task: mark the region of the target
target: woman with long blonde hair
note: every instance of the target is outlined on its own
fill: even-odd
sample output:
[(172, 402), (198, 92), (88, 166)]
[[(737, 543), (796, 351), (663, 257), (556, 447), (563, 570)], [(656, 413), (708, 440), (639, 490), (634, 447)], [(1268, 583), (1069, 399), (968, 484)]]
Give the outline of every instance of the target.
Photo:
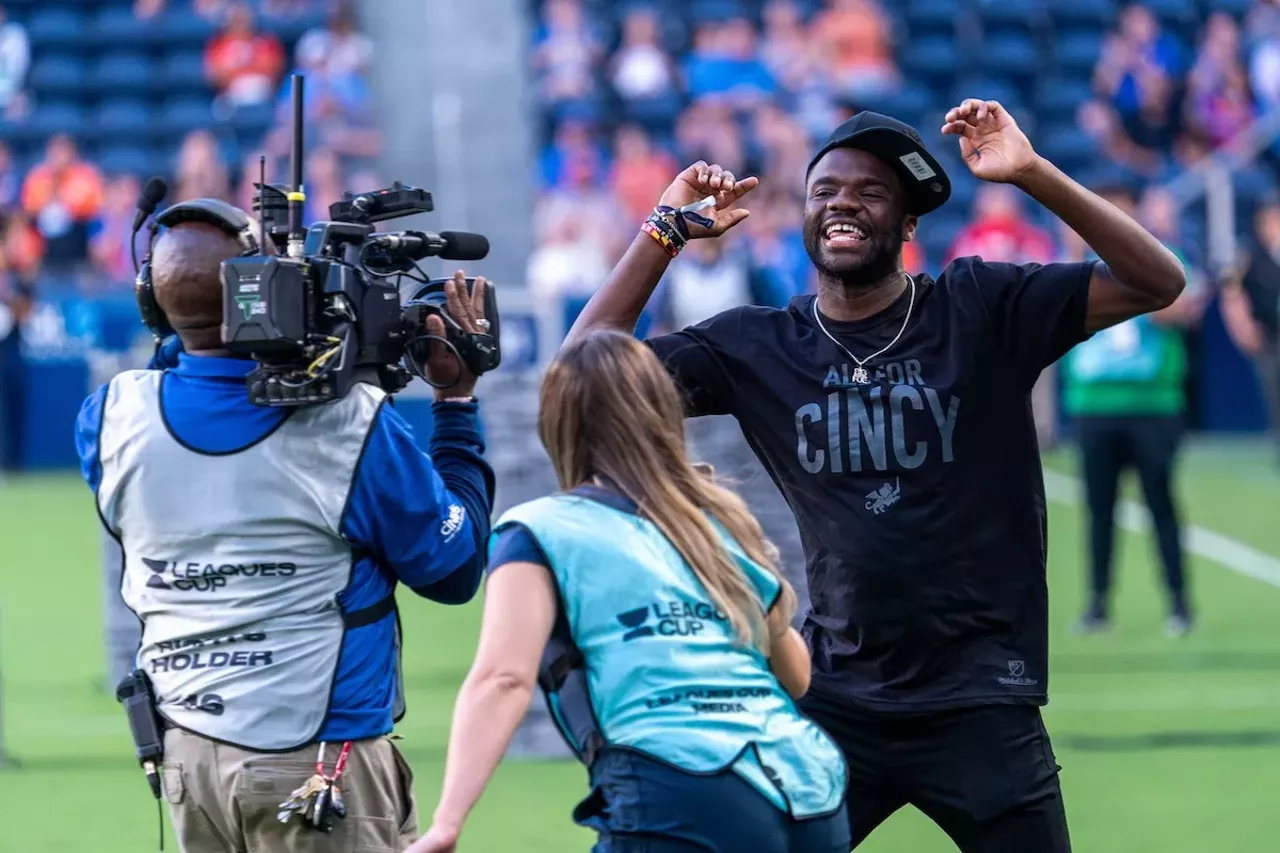
[(776, 553), (742, 500), (689, 460), (685, 446), (682, 403), (674, 384), (652, 351), (627, 334), (599, 330), (566, 345), (544, 377), (538, 429), (563, 491), (508, 510), (495, 527), (477, 657), (457, 699), (443, 789), (431, 829), (409, 853), (449, 853), (540, 685), (567, 742), (590, 769), (592, 792), (574, 811), (574, 820), (600, 834), (595, 853), (710, 851), (729, 853), (847, 853), (850, 846), (844, 803), (846, 768), (840, 752), (822, 730), (798, 713), (793, 701), (809, 687), (808, 649), (792, 626), (796, 595), (777, 570)]

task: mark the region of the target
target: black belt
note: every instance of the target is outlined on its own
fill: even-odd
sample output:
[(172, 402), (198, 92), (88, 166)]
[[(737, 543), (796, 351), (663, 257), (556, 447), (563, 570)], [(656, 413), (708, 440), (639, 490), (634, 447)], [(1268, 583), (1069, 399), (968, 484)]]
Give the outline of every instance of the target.
[(383, 619), (395, 611), (396, 607), (395, 594), (393, 592), (369, 607), (343, 612), (343, 620), (345, 627), (349, 630), (373, 624)]

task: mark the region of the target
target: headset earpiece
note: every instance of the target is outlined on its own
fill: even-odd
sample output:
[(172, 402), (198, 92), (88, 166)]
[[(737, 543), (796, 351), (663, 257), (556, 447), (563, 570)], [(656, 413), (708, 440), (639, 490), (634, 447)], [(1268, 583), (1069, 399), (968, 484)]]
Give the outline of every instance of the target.
[(244, 212), (219, 199), (197, 199), (171, 206), (156, 217), (151, 227), (147, 253), (139, 268), (134, 285), (134, 291), (139, 313), (143, 323), (159, 341), (173, 334), (174, 330), (155, 297), (151, 268), (151, 248), (161, 228), (171, 228), (187, 222), (202, 222), (215, 226), (236, 239), (240, 246), (242, 256), (258, 255), (261, 249), (250, 219)]

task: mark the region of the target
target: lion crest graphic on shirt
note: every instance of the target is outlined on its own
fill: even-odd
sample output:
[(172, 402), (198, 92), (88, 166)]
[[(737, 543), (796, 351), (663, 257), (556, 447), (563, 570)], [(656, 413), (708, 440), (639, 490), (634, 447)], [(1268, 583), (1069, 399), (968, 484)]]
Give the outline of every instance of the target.
[(893, 483), (885, 483), (875, 490), (867, 494), (867, 501), (864, 507), (877, 515), (882, 514), (899, 501), (901, 495), (900, 488), (900, 481), (896, 478)]

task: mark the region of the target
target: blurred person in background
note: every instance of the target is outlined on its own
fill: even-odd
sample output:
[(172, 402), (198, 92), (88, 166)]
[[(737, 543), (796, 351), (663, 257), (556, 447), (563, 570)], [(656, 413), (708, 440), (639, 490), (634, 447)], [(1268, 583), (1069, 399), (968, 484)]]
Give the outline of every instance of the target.
[(734, 115), (734, 111), (728, 104), (711, 99), (705, 99), (690, 105), (679, 117), (675, 130), (676, 148), (682, 159), (695, 161), (701, 159), (724, 164), (727, 169), (736, 167), (740, 170), (746, 166), (748, 156), (747, 143), (741, 126)]
[(638, 126), (627, 125), (620, 128), (614, 136), (614, 158), (609, 179), (609, 185), (630, 220), (641, 222), (651, 211), (652, 201), (669, 182), (669, 177), (675, 168), (675, 160), (667, 152), (657, 149), (646, 132)]
[(175, 203), (200, 198), (215, 198), (225, 201), (230, 200), (231, 188), (229, 171), (222, 157), (218, 142), (209, 130), (194, 130), (185, 137), (178, 153), (174, 174), (175, 184), (173, 199)]
[(1187, 126), (1214, 148), (1223, 145), (1245, 130), (1253, 121), (1254, 109), (1240, 46), (1238, 26), (1230, 15), (1219, 11), (1210, 15), (1203, 30), (1198, 56), (1188, 75), (1185, 114)]
[(595, 173), (603, 174), (604, 166), (608, 158), (604, 146), (596, 139), (597, 127), (583, 118), (569, 116), (558, 122), (551, 141), (540, 154), (539, 170), (541, 182), (544, 188), (564, 187), (569, 183), (569, 165), (573, 164), (574, 169), (588, 168)]
[(1114, 104), (1126, 122), (1137, 116), (1143, 106), (1145, 90), (1154, 89), (1167, 99), (1173, 95), (1168, 81), (1179, 79), (1183, 66), (1182, 50), (1175, 38), (1163, 32), (1153, 12), (1138, 1), (1126, 6), (1121, 13), (1116, 31), (1106, 37), (1093, 77), (1094, 91)]
[(156, 18), (164, 12), (167, 7), (168, 0), (135, 0), (133, 7), (133, 12), (136, 18), (140, 21), (150, 21)]
[(1203, 290), (1178, 248), (1176, 203), (1161, 189), (1149, 190), (1138, 208), (1128, 187), (1101, 186), (1097, 192), (1126, 214), (1137, 216), (1184, 264), (1188, 286), (1181, 296), (1167, 308), (1111, 326), (1075, 347), (1063, 360), (1064, 406), (1077, 427), (1088, 514), (1089, 561), (1088, 604), (1076, 627), (1081, 634), (1107, 631), (1112, 623), (1111, 600), (1115, 531), (1115, 512), (1121, 474), (1135, 469), (1152, 519), (1167, 598), (1166, 636), (1174, 639), (1185, 635), (1193, 628), (1174, 478), (1178, 450), (1185, 427), (1187, 351), (1183, 330), (1198, 321), (1203, 304)]
[(593, 294), (608, 274), (612, 264), (604, 241), (597, 238), (577, 216), (566, 215), (544, 224), (527, 264), (526, 280), (531, 292), (539, 303), (550, 304), (553, 300), (585, 298)]
[(1280, 462), (1280, 206), (1273, 202), (1258, 210), (1254, 222), (1254, 238), (1243, 267), (1243, 273), (1230, 277), (1221, 297), (1221, 310), (1225, 325), (1237, 347), (1253, 360), (1266, 409), (1268, 425), (1277, 446), (1277, 462)]
[(811, 76), (821, 68), (821, 51), (815, 49), (817, 41), (806, 24), (802, 12), (794, 0), (768, 0), (763, 9), (764, 28), (761, 39), (761, 58), (765, 66), (783, 89), (787, 91), (796, 91), (804, 87), (809, 81)]
[(0, 228), (0, 474), (17, 472), (22, 456), (21, 439), (25, 417), (25, 384), (26, 372), (22, 349), (22, 329), (34, 306), (36, 276), (39, 271), (43, 240), (22, 211), (12, 211), (6, 215)]
[(81, 282), (82, 289), (119, 293), (123, 286), (132, 282), (134, 272), (130, 249), (130, 240), (132, 236), (137, 240), (137, 258), (145, 255), (145, 232), (133, 235), (133, 221), (142, 185), (136, 176), (126, 174), (112, 177), (107, 182), (103, 209), (90, 230), (89, 255), (94, 274)]
[(496, 770), (540, 683), (555, 708), (565, 738), (589, 769), (592, 792), (573, 812), (575, 822), (599, 834), (594, 851), (712, 851), (740, 853), (848, 853), (850, 845), (843, 799), (848, 770), (830, 736), (798, 712), (793, 700), (807, 692), (809, 653), (791, 622), (797, 606), (795, 592), (779, 571), (777, 552), (742, 499), (688, 459), (681, 395), (655, 355), (629, 334), (600, 329), (562, 348), (542, 382), (538, 432), (555, 470), (561, 492), (508, 509), (495, 525), (478, 652), (457, 698), (442, 789), (430, 830), (407, 853), (455, 853), (464, 823)]
[(5, 8), (0, 4), (0, 114), (12, 119), (18, 116), (25, 110), (26, 102), (24, 87), (30, 64), (30, 44), (26, 30), (22, 25), (8, 20)]
[(827, 10), (816, 16), (812, 24), (815, 40), (823, 52), (824, 64), (836, 90), (845, 96), (854, 99), (877, 96), (895, 90), (901, 82), (893, 54), (892, 34), (887, 16), (877, 0), (832, 0)]
[(692, 50), (685, 60), (683, 70), (686, 87), (692, 98), (712, 98), (724, 104), (742, 108), (749, 107), (773, 95), (777, 89), (776, 82), (760, 58), (755, 30), (749, 19), (737, 16), (722, 20), (705, 21), (696, 25)]
[(1262, 1), (1255, 4), (1246, 19), (1249, 62), (1249, 78), (1250, 88), (1264, 112), (1280, 106), (1280, 3)]
[(575, 148), (563, 162), (561, 184), (538, 195), (534, 205), (535, 241), (540, 243), (542, 234), (557, 230), (565, 219), (578, 219), (581, 225), (581, 239), (596, 242), (610, 257), (618, 247), (618, 242), (630, 224), (619, 215), (618, 200), (609, 189), (600, 159), (591, 150)]
[(102, 177), (96, 167), (80, 158), (75, 144), (69, 136), (59, 134), (51, 138), (46, 147), (45, 159), (28, 173), (22, 188), (22, 207), (33, 217), (46, 243), (45, 249), (48, 265), (62, 268), (73, 266), (86, 257), (88, 225), (96, 218), (101, 208), (103, 196)]
[(586, 99), (595, 94), (595, 66), (604, 53), (604, 48), (583, 10), (581, 0), (548, 0), (543, 6), (543, 19), (536, 35), (532, 65), (539, 78), (540, 97), (543, 103), (550, 106)]
[(750, 256), (735, 240), (703, 240), (690, 243), (686, 255), (688, 262), (670, 268), (655, 292), (656, 320), (662, 331), (674, 331), (724, 311), (748, 305), (779, 307), (785, 304), (787, 294), (781, 292), (781, 283), (761, 274), (752, 264)]
[(797, 176), (802, 175), (809, 158), (810, 139), (804, 129), (783, 109), (775, 103), (770, 102), (762, 104), (755, 109), (751, 123), (751, 143), (756, 153), (752, 159), (759, 164), (761, 179), (798, 197), (803, 197), (803, 183)]
[(313, 151), (307, 156), (305, 166), (305, 183), (307, 196), (305, 202), (305, 222), (328, 221), (330, 205), (341, 200), (343, 193), (346, 188), (341, 161), (336, 153), (329, 149), (322, 148)]
[(0, 140), (0, 215), (19, 206), (22, 181), (18, 171), (13, 161), (10, 148)]
[(313, 73), (334, 80), (350, 77), (367, 78), (373, 55), (372, 41), (358, 30), (355, 4), (349, 0), (332, 0), (330, 15), (325, 26), (310, 30), (303, 35), (296, 48), (297, 64)]
[(946, 264), (959, 257), (977, 256), (988, 262), (1002, 262), (1020, 264), (1050, 262), (1054, 253), (1053, 241), (1049, 234), (1029, 221), (1023, 210), (1023, 198), (1014, 187), (1001, 184), (981, 184), (975, 197), (971, 222), (958, 233), (947, 254)]
[(1144, 147), (1138, 144), (1129, 136), (1116, 110), (1111, 104), (1100, 99), (1090, 99), (1081, 103), (1076, 111), (1076, 126), (1096, 144), (1098, 155), (1110, 164), (1152, 179), (1163, 172), (1166, 164), (1166, 155), (1159, 150)]
[(745, 250), (750, 259), (754, 273), (760, 279), (753, 289), (753, 302), (778, 306), (786, 304), (794, 296), (809, 292), (810, 264), (805, 250), (802, 231), (798, 225), (802, 218), (803, 203), (786, 191), (762, 189), (753, 203), (754, 215), (744, 224), (745, 236), (738, 251)]
[(643, 8), (632, 8), (623, 20), (621, 42), (609, 62), (609, 77), (615, 91), (625, 101), (640, 101), (652, 99), (674, 92), (678, 87), (677, 71), (673, 57), (660, 44), (659, 18), (654, 10)]
[(221, 32), (212, 39), (206, 47), (204, 59), (207, 79), (221, 101), (232, 107), (267, 103), (274, 97), (285, 68), (285, 53), (279, 39), (272, 34), (258, 31), (255, 26), (252, 9), (248, 3), (236, 3), (231, 9)]

